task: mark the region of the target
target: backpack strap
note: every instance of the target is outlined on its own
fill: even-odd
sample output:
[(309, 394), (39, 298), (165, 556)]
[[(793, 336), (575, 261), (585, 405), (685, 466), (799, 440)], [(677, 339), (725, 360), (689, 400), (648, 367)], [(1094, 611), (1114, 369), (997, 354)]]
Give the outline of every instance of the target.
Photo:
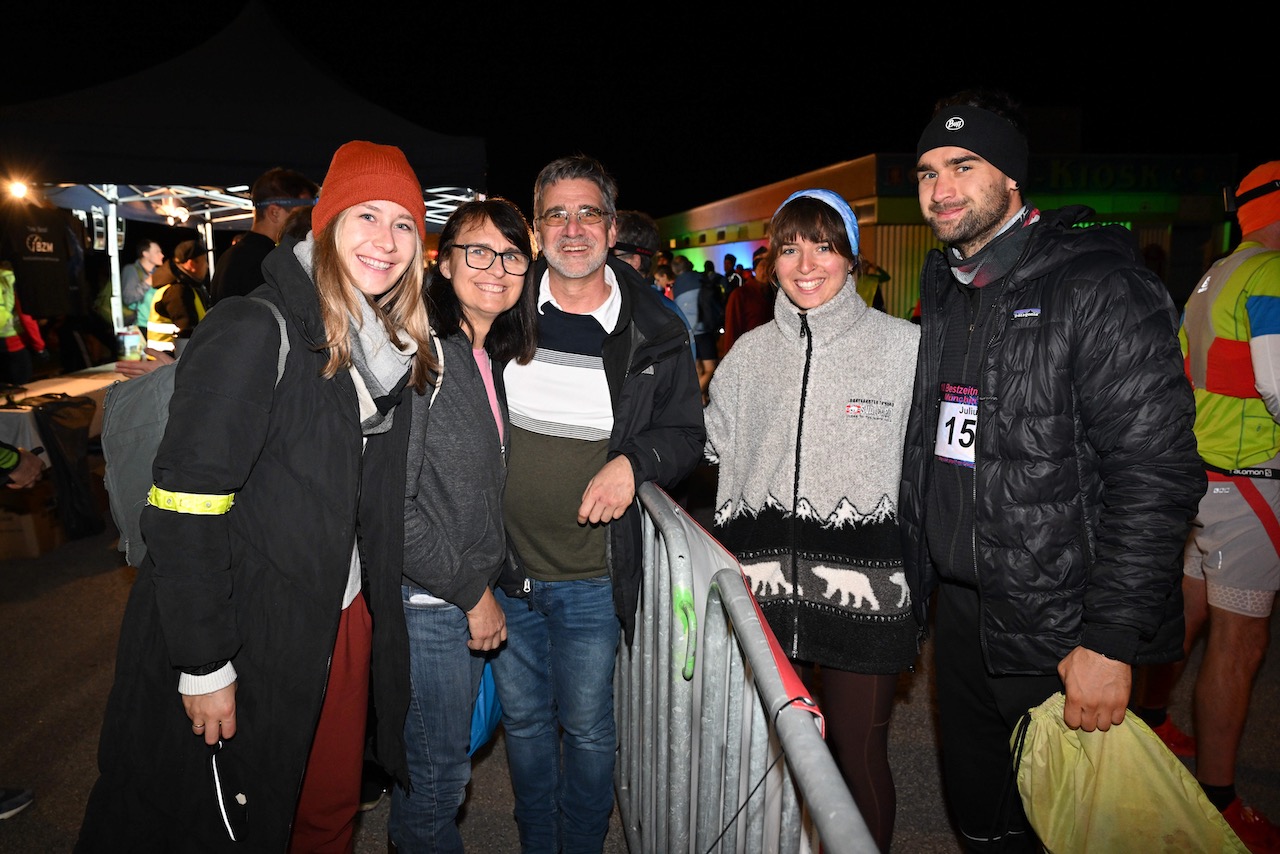
[(438, 359), (439, 365), (433, 385), (433, 391), (427, 408), (430, 408), (439, 392), (442, 384), (445, 358), (439, 336), (432, 330), (431, 339)]
[(276, 386), (284, 375), (287, 357), (290, 349), (290, 343), (285, 321), (278, 307), (272, 301), (259, 297), (249, 297), (267, 306), (272, 312), (279, 326), (280, 336), (280, 347), (278, 356)]

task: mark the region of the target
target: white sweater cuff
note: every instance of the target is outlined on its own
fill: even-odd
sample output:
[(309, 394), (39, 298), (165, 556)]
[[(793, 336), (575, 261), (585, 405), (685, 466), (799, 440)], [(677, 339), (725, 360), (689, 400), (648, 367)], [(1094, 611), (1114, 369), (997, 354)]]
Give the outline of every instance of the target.
[(228, 662), (220, 669), (211, 673), (199, 676), (181, 672), (178, 689), (182, 695), (198, 695), (211, 693), (227, 686), (236, 681), (237, 675), (232, 663)]

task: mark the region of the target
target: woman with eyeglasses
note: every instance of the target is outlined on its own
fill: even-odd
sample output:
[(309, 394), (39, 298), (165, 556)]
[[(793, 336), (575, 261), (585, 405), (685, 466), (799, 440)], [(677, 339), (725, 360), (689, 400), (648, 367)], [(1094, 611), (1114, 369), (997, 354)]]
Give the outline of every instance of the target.
[(414, 399), (413, 427), (409, 442), (402, 597), (409, 637), (411, 696), (404, 732), (410, 788), (398, 784), (393, 791), (388, 835), (399, 851), (463, 852), (456, 820), (470, 777), (469, 737), (473, 707), (485, 660), (506, 638), (505, 617), (492, 592), (507, 552), (502, 513), (508, 419), (501, 369), (510, 359), (527, 365), (536, 348), (536, 289), (528, 284), (532, 252), (530, 227), (517, 207), (502, 197), (464, 203), (450, 215), (440, 235), (438, 263), (427, 289), (444, 364), (436, 393)]
[(869, 307), (857, 292), (859, 232), (855, 213), (841, 196), (824, 188), (796, 192), (773, 214), (765, 270), (771, 270), (778, 284), (773, 319), (741, 335), (716, 368), (706, 411), (707, 457), (720, 465), (713, 533), (738, 558), (771, 630), (824, 711), (828, 746), (880, 851), (890, 851), (897, 797), (888, 760), (888, 730), (899, 673), (912, 667), (921, 637), (906, 584), (896, 510), (907, 420), (913, 393), (919, 327)]

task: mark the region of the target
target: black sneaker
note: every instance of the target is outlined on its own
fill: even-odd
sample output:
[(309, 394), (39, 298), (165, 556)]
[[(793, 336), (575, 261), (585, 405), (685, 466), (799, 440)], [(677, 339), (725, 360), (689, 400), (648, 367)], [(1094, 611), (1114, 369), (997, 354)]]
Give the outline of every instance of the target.
[(7, 819), (22, 811), (32, 803), (34, 798), (33, 793), (30, 789), (0, 788), (0, 820)]

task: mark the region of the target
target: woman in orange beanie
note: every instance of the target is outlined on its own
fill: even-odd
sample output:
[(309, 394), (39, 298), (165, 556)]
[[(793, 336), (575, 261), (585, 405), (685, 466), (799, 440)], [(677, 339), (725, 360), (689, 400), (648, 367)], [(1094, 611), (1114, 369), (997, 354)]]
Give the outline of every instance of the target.
[[(335, 152), (305, 240), (287, 239), (263, 262), (264, 283), (251, 295), (274, 304), (281, 318), (251, 297), (224, 298), (201, 322), (177, 366), (168, 426), (153, 465), (154, 484), (141, 517), (146, 551), (124, 617), (99, 754), (100, 773), (86, 810), (76, 851), (350, 851), (358, 806), (370, 678), (379, 712), (379, 742), (391, 771), (403, 773), (402, 732), (407, 695), (407, 642), (400, 594), (409, 394), (425, 390), (437, 368), (429, 346), (429, 321), (422, 294), (425, 207), (420, 183), (399, 148), (356, 140)], [(282, 332), (289, 342), (283, 373), (278, 375)]]

